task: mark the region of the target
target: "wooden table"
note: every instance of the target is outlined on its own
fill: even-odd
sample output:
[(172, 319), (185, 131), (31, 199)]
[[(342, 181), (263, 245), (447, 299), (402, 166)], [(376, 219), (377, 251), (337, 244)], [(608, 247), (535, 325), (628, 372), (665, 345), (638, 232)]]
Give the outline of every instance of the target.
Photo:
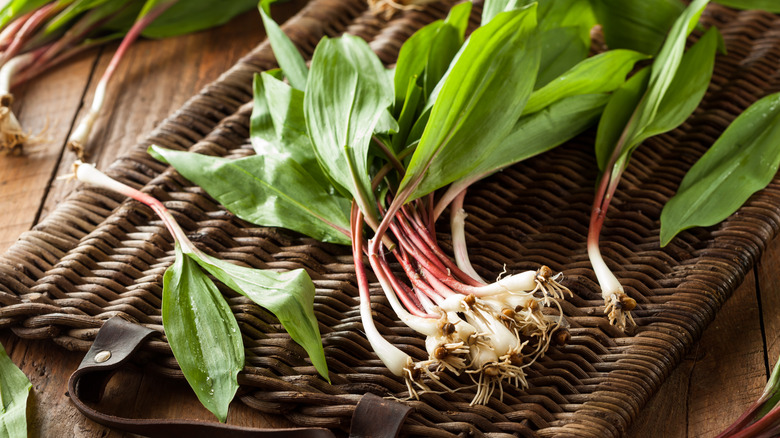
[[(771, 274), (780, 268), (780, 240), (776, 240), (678, 368), (668, 376), (659, 393), (648, 403), (631, 429), (630, 437), (711, 437), (728, 425), (758, 397), (780, 352), (780, 287)], [(109, 89), (106, 113), (97, 121), (87, 153), (103, 169), (194, 94), (262, 40), (263, 34), (257, 12), (250, 12), (219, 28), (189, 36), (154, 42), (142, 41), (133, 46), (116, 74), (116, 81)], [(5, 251), (21, 233), (31, 228), (50, 211), (77, 185), (73, 182), (57, 178), (70, 173), (74, 156), (64, 148), (65, 139), (94, 92), (95, 85), (116, 47), (88, 52), (17, 90), (16, 112), (26, 129), (41, 134), (44, 140), (27, 148), (23, 157), (0, 157), (0, 252)], [(65, 350), (48, 341), (22, 341), (7, 331), (0, 331), (0, 340), (33, 384), (28, 410), (29, 437), (123, 437), (128, 435), (101, 427), (82, 417), (72, 406), (65, 394), (68, 375), (77, 367), (82, 355)], [(214, 419), (197, 401), (184, 381), (170, 381), (154, 375), (126, 372), (113, 380), (105, 409), (133, 417), (166, 417)], [(266, 417), (234, 401), (227, 422), (255, 426), (280, 427), (286, 424), (284, 420)], [(288, 15), (293, 11), (286, 9), (280, 15)]]

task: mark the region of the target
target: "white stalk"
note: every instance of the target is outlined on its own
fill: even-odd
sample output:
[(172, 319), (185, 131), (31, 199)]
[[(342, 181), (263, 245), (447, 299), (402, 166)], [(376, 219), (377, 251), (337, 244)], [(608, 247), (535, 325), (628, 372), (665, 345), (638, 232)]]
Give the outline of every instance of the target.
[(0, 96), (10, 94), (11, 85), (14, 77), (21, 69), (25, 68), (31, 64), (34, 58), (32, 53), (22, 54), (11, 59), (0, 68)]
[(72, 133), (67, 143), (74, 146), (77, 148), (82, 148), (87, 143), (94, 124), (98, 117), (102, 109), (105, 99), (107, 84), (107, 82), (101, 81), (98, 85), (90, 108), (87, 114), (82, 119)]
[(34, 59), (32, 54), (25, 54), (13, 58), (4, 64), (0, 70), (0, 153), (6, 153), (15, 152), (21, 150), (21, 146), (27, 141), (28, 136), (23, 130), (18, 120), (12, 111), (10, 107), (13, 101), (13, 97), (10, 92), (11, 85), (15, 74), (22, 69), (28, 66)]
[(392, 373), (398, 376), (405, 376), (407, 368), (412, 362), (411, 357), (387, 341), (378, 331), (374, 322), (369, 300), (360, 300), (360, 311), (362, 323), (367, 338), (372, 348), (383, 363)]
[(477, 296), (481, 297), (509, 292), (526, 292), (536, 289), (536, 271), (526, 271), (519, 274), (510, 275), (490, 284), (474, 288), (473, 293)]
[(605, 301), (609, 301), (613, 296), (624, 292), (623, 287), (606, 264), (597, 247), (589, 246), (588, 251), (588, 255), (600, 286), (602, 290), (602, 295)]
[(107, 175), (97, 169), (93, 164), (83, 163), (77, 160), (74, 165), (76, 179), (82, 182), (106, 189), (111, 190), (134, 199), (150, 207), (162, 220), (166, 227), (180, 246), (183, 252), (200, 255), (203, 253), (194, 246), (175, 219), (160, 201), (149, 195), (111, 178)]
[(459, 269), (474, 279), (483, 283), (487, 283), (474, 269), (469, 257), (466, 243), (465, 232), (465, 220), (468, 215), (462, 207), (455, 209), (454, 207), (451, 216), (451, 229), (453, 248), (456, 263)]

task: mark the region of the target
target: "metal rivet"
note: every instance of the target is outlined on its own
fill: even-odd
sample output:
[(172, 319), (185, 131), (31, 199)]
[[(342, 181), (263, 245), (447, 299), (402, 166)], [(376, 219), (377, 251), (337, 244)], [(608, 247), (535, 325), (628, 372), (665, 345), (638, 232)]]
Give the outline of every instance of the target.
[(97, 363), (101, 363), (105, 362), (110, 359), (111, 355), (110, 351), (105, 350), (99, 352), (95, 355), (94, 360)]

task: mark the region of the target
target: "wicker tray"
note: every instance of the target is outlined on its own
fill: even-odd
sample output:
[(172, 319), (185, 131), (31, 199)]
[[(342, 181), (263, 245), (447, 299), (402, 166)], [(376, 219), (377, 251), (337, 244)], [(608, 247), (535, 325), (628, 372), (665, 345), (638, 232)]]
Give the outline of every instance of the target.
[[(424, 394), (421, 401), (407, 402), (416, 409), (402, 430), (407, 434), (433, 437), (474, 436), (620, 436), (708, 324), (780, 228), (780, 178), (754, 197), (737, 213), (718, 227), (686, 231), (665, 248), (658, 248), (659, 212), (690, 166), (738, 114), (757, 99), (780, 88), (780, 17), (765, 13), (734, 11), (714, 5), (708, 7), (703, 20), (722, 29), (730, 55), (719, 57), (710, 89), (698, 111), (678, 130), (649, 140), (637, 151), (613, 203), (602, 238), (604, 256), (640, 308), (635, 312), (638, 328), (629, 336), (610, 326), (602, 313), (602, 300), (586, 256), (585, 239), (596, 174), (592, 132), (545, 155), (515, 166), (472, 187), (466, 201), (468, 239), (476, 268), (486, 277), (546, 265), (567, 275), (565, 282), (576, 294), (562, 305), (573, 327), (570, 345), (553, 349), (528, 371), (530, 387), (524, 392), (505, 384), (503, 399), (495, 398), (486, 406), (469, 406), (473, 389), (451, 394)], [(206, 251), (252, 267), (279, 269), (307, 268), (318, 288), (315, 307), (332, 376), (332, 386), (319, 378), (300, 347), (291, 342), (272, 315), (225, 289), (246, 339), (246, 367), (240, 375), (243, 402), (259, 411), (283, 414), (295, 424), (346, 429), (359, 396), (369, 391), (382, 396), (405, 396), (405, 385), (382, 366), (362, 335), (350, 249), (321, 243), (284, 230), (254, 227), (224, 211), (200, 189), (145, 154), (148, 144), (223, 156), (244, 156), (252, 153), (247, 143), (252, 74), (275, 66), (269, 45), (263, 44), (170, 117), (132, 152), (114, 162), (108, 173), (163, 200), (195, 242)], [(0, 258), (0, 329), (9, 327), (23, 339), (51, 339), (68, 349), (86, 351), (103, 321), (117, 314), (162, 332), (160, 308), (162, 274), (173, 259), (172, 239), (150, 209), (107, 192), (82, 187)], [(403, 41), (422, 25), (444, 16), (453, 2), (437, 3), (386, 21), (367, 13), (363, 0), (315, 0), (283, 27), (304, 52), (310, 55), (321, 36), (348, 32), (366, 38), (385, 63), (392, 63)], [(378, 328), (394, 343), (419, 360), (425, 356), (423, 339), (399, 323), (377, 288), (374, 303)], [(157, 355), (150, 367), (166, 375), (182, 377), (163, 336), (147, 347)], [(469, 386), (470, 380), (444, 377), (449, 386)]]

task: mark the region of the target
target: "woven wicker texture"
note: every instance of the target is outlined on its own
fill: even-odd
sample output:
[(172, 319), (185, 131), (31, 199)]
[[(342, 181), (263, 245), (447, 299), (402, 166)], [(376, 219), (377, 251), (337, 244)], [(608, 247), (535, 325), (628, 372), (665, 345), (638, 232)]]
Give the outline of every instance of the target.
[[(455, 394), (424, 394), (420, 400), (407, 402), (416, 409), (402, 431), (407, 434), (433, 437), (474, 436), (620, 436), (739, 283), (780, 227), (780, 178), (754, 196), (739, 212), (717, 227), (685, 231), (666, 248), (658, 248), (659, 216), (665, 201), (673, 195), (685, 172), (736, 116), (757, 99), (780, 88), (780, 17), (761, 12), (739, 12), (712, 5), (703, 16), (706, 24), (720, 27), (730, 54), (718, 58), (714, 78), (702, 105), (680, 129), (649, 140), (637, 151), (612, 204), (601, 241), (605, 259), (640, 307), (635, 312), (638, 328), (629, 336), (610, 326), (603, 314), (602, 299), (586, 256), (585, 239), (597, 168), (593, 154), (593, 132), (556, 150), (506, 170), (472, 187), (466, 199), (468, 239), (474, 264), (485, 278), (546, 265), (565, 274), (564, 283), (576, 293), (562, 305), (572, 327), (570, 344), (553, 349), (528, 370), (530, 387), (523, 392), (509, 385), (486, 406), (468, 406), (474, 392), (469, 377), (442, 376), (448, 386), (465, 388)], [(269, 45), (263, 44), (169, 118), (130, 154), (113, 163), (108, 173), (163, 200), (196, 244), (219, 257), (258, 268), (307, 269), (317, 285), (315, 307), (332, 376), (332, 386), (319, 378), (300, 347), (290, 341), (274, 317), (244, 298), (224, 290), (245, 336), (247, 365), (240, 377), (243, 403), (264, 412), (283, 414), (297, 424), (346, 429), (358, 398), (365, 393), (405, 397), (406, 386), (381, 365), (362, 334), (350, 249), (321, 243), (284, 230), (254, 227), (225, 212), (201, 190), (144, 153), (149, 144), (235, 158), (252, 153), (247, 143), (252, 74), (275, 66)], [(172, 238), (148, 208), (106, 192), (82, 187), (33, 230), (24, 234), (0, 261), (0, 327), (10, 327), (21, 338), (50, 338), (68, 349), (86, 351), (103, 321), (117, 314), (162, 332), (160, 312), (162, 274), (173, 260)], [(361, 0), (315, 0), (283, 27), (304, 52), (310, 54), (321, 36), (348, 32), (366, 38), (385, 63), (392, 63), (403, 41), (422, 25), (444, 16), (450, 4), (436, 3), (421, 11), (409, 11), (389, 21), (370, 15)], [(373, 305), (378, 328), (392, 342), (417, 359), (426, 357), (423, 339), (398, 322), (377, 287)], [(148, 347), (158, 354), (150, 367), (169, 376), (182, 377), (162, 335)], [(441, 224), (440, 243), (447, 245), (446, 224)]]

